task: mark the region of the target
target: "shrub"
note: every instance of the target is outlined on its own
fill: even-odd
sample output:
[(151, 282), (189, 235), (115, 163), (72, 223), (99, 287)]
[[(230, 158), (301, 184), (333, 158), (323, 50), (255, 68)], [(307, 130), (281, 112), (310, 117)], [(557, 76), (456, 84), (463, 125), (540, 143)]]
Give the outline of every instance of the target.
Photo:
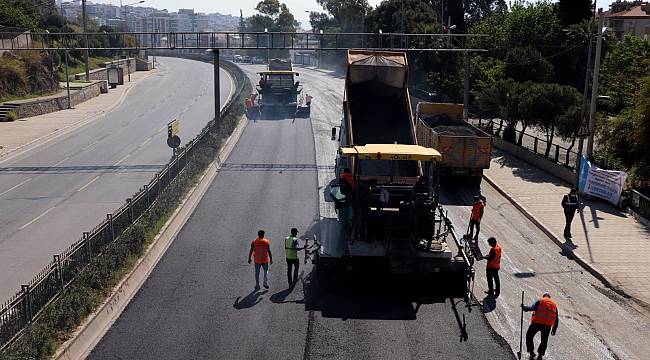
[(10, 122), (17, 120), (18, 116), (16, 112), (12, 111), (10, 111), (6, 114), (5, 119), (5, 121)]

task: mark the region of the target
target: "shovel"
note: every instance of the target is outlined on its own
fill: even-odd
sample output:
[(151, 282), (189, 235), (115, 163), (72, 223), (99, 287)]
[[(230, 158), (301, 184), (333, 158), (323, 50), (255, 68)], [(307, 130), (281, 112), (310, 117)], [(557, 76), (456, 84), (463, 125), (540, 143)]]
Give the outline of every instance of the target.
[(523, 312), (524, 298), (524, 291), (522, 291), (521, 307), (520, 308), (521, 312), (520, 329), (520, 344), (519, 350), (517, 353), (518, 360), (519, 359), (521, 359), (522, 355), (522, 346), (523, 326), (523, 318), (524, 310)]

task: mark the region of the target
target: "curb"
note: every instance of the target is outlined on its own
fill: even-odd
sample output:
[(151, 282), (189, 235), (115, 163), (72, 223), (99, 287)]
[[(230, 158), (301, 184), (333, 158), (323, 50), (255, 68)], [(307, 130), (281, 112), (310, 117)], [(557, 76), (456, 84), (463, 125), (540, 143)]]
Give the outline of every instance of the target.
[(558, 246), (582, 267), (592, 275), (602, 282), (607, 287), (623, 297), (632, 299), (644, 307), (650, 307), (650, 304), (636, 298), (629, 294), (619, 286), (617, 286), (601, 271), (596, 267), (588, 263), (579, 255), (570, 248), (565, 245), (561, 239), (560, 239), (538, 219), (533, 215), (523, 206), (518, 203), (512, 196), (493, 181), (489, 176), (484, 173), (483, 178), (502, 195), (526, 217), (532, 222), (554, 242)]
[(155, 237), (142, 256), (126, 277), (119, 282), (110, 295), (84, 322), (75, 332), (69, 340), (63, 343), (52, 358), (57, 360), (80, 359), (85, 359), (119, 317), (130, 301), (137, 293), (190, 217), (218, 173), (224, 160), (228, 158), (241, 136), (249, 121), (243, 115), (239, 123), (233, 132), (226, 140), (216, 158), (206, 169), (194, 186), (183, 199), (180, 204)]

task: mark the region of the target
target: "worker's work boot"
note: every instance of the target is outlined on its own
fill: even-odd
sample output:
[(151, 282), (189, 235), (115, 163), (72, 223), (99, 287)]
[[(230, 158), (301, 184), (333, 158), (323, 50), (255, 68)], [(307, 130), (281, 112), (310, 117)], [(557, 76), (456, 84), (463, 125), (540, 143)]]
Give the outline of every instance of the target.
[(537, 359), (538, 360), (542, 360), (543, 359), (543, 355), (542, 354), (538, 354)]
[(532, 352), (529, 352), (529, 359), (531, 360), (535, 360), (536, 356), (535, 352), (534, 351), (530, 351)]

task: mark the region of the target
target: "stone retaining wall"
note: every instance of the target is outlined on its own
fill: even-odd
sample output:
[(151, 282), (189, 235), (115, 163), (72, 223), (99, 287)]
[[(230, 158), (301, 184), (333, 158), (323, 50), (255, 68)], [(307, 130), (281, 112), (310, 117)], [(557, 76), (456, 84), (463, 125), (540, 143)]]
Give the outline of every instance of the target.
[[(18, 106), (15, 110), (19, 118), (31, 117), (49, 113), (66, 109), (68, 108), (68, 103), (67, 92), (53, 96), (39, 99), (31, 99), (12, 102), (7, 104)], [(73, 107), (78, 104), (97, 96), (101, 93), (107, 91), (107, 85), (106, 81), (96, 81), (92, 83), (80, 85), (71, 88), (71, 103)]]
[[(89, 76), (91, 81), (96, 80), (108, 80), (108, 75), (107, 68), (112, 65), (116, 65), (124, 69), (125, 76), (128, 73), (129, 65), (132, 72), (141, 70), (136, 69), (136, 58), (129, 58), (127, 59), (121, 59), (103, 63), (102, 68), (96, 69), (89, 71)], [(75, 80), (85, 80), (85, 72), (73, 75)]]

